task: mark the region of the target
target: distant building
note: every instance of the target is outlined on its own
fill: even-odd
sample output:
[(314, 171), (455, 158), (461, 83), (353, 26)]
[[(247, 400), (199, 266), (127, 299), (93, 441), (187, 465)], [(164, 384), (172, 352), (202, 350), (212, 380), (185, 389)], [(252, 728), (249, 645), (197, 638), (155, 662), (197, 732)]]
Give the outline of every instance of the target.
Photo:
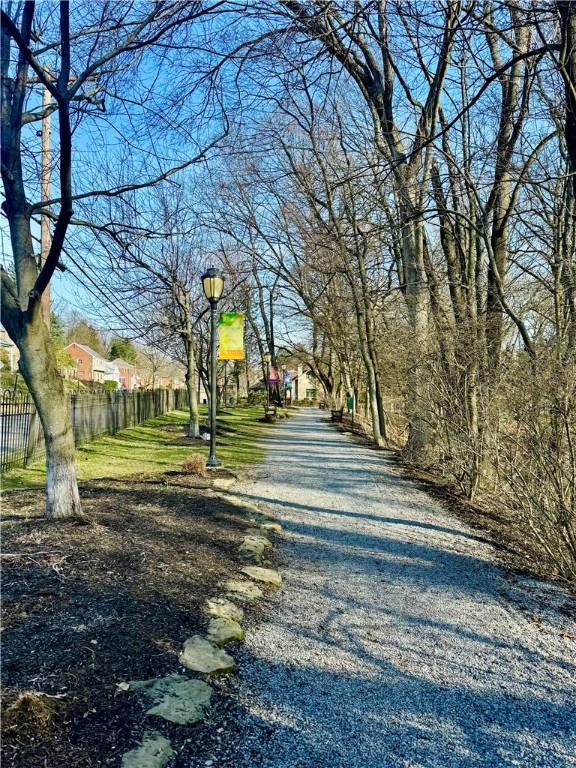
[(111, 368), (111, 363), (98, 353), (86, 345), (73, 342), (65, 346), (65, 351), (69, 353), (73, 360), (76, 370), (76, 377), (82, 381), (92, 381), (101, 383), (107, 380), (114, 380), (114, 372)]
[(0, 325), (0, 348), (4, 354), (1, 356), (6, 358), (10, 372), (13, 372), (17, 370), (18, 363), (20, 355), (18, 348), (10, 338), (4, 327)]
[(121, 358), (117, 358), (111, 361), (111, 365), (115, 367), (116, 371), (119, 388), (125, 390), (133, 390), (139, 386), (139, 377), (137, 367)]
[(104, 382), (115, 382), (118, 389), (122, 388), (121, 386), (120, 373), (118, 367), (112, 362), (106, 361), (104, 380)]
[(183, 366), (164, 359), (155, 365), (148, 367), (144, 361), (138, 367), (121, 358), (117, 358), (111, 361), (107, 360), (100, 354), (86, 345), (76, 342), (72, 342), (64, 349), (72, 358), (74, 367), (66, 370), (66, 376), (70, 378), (74, 377), (81, 381), (103, 383), (109, 381), (116, 381), (119, 390), (130, 391), (139, 388), (166, 388), (175, 389), (184, 387)]
[(305, 371), (301, 365), (296, 370), (290, 371), (292, 379), (292, 386), (291, 395), (292, 401), (305, 399), (314, 401), (318, 399), (318, 385), (309, 372)]
[[(313, 378), (312, 374), (305, 370), (300, 364), (297, 368), (285, 370), (290, 374), (291, 383), (291, 387), (286, 389), (286, 402), (291, 403), (297, 400), (305, 400), (318, 401), (320, 392), (317, 381)], [(252, 373), (256, 379), (255, 383), (250, 385), (250, 390), (265, 390), (266, 386), (265, 379), (261, 377), (260, 369), (254, 368)], [(282, 379), (278, 384), (282, 394), (284, 391), (284, 387)]]

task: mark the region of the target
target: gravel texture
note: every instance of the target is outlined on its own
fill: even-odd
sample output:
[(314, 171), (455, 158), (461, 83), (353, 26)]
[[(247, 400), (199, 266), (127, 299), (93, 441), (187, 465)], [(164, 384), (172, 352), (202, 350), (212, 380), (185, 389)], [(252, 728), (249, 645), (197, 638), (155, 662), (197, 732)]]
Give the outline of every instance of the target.
[(285, 527), (279, 550), (283, 589), (271, 598), (264, 620), (248, 631), (244, 646), (235, 653), (240, 669), (239, 680), (224, 691), (226, 703), (215, 710), (212, 726), (218, 738), (199, 752), (197, 764), (239, 768), (449, 768), (457, 766), (526, 766), (530, 768), (576, 766), (576, 648), (571, 596), (552, 584), (505, 573), (496, 563), (492, 548), (397, 471), (385, 455), (358, 444), (331, 428), (322, 412), (305, 410), (275, 430), (259, 478), (238, 488), (238, 496), (266, 505)]

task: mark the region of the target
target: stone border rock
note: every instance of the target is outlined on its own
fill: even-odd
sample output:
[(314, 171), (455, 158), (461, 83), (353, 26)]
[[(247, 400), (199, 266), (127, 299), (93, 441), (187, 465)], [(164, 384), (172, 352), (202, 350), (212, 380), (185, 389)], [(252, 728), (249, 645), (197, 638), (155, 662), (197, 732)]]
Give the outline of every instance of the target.
[(201, 680), (194, 679), (184, 675), (167, 675), (169, 676), (143, 681), (132, 681), (129, 685), (131, 690), (141, 690), (152, 706), (146, 711), (146, 715), (156, 715), (170, 722), (181, 724), (190, 724), (202, 720), (209, 705), (213, 691), (209, 685)]
[(218, 648), (213, 642), (198, 635), (195, 635), (185, 641), (181, 652), (178, 658), (180, 663), (186, 668), (198, 673), (209, 676), (231, 672), (236, 670), (236, 663), (232, 657), (224, 651)]
[(205, 611), (209, 616), (218, 618), (219, 617), (229, 618), (241, 623), (244, 617), (244, 610), (226, 598), (220, 597), (212, 598), (207, 601)]
[(121, 764), (121, 768), (163, 768), (175, 753), (170, 741), (157, 731), (149, 731), (143, 734), (141, 743), (136, 747), (123, 755)]
[(222, 646), (234, 641), (241, 642), (244, 638), (244, 631), (238, 621), (228, 617), (216, 617), (211, 619), (208, 626), (207, 639), (218, 646)]
[(265, 595), (262, 591), (254, 582), (240, 579), (230, 579), (222, 584), (228, 596), (246, 602), (252, 602), (263, 597)]
[(281, 586), (282, 580), (279, 572), (273, 569), (256, 566), (246, 566), (241, 569), (241, 573), (246, 575), (252, 579), (259, 581), (271, 587), (278, 588)]
[[(244, 478), (236, 474), (234, 478), (222, 478), (222, 484), (213, 483), (214, 489), (221, 488), (225, 493), (217, 493), (228, 502), (246, 511), (251, 527), (246, 531), (238, 551), (239, 561), (248, 564), (241, 568), (239, 575), (220, 584), (225, 595), (217, 595), (208, 599), (204, 609), (208, 619), (206, 637), (195, 635), (185, 641), (178, 658), (181, 665), (187, 669), (208, 678), (218, 674), (229, 674), (237, 669), (236, 661), (220, 646), (244, 640), (244, 631), (241, 624), (244, 618), (244, 609), (233, 600), (249, 603), (262, 598), (265, 594), (255, 582), (274, 588), (280, 587), (282, 580), (278, 571), (264, 566), (269, 564), (264, 554), (274, 546), (269, 534), (281, 534), (282, 526), (262, 512), (257, 504), (226, 492), (230, 485)], [(141, 692), (151, 705), (146, 711), (146, 716), (157, 716), (174, 723), (190, 724), (202, 721), (210, 704), (213, 690), (207, 682), (181, 674), (173, 674), (162, 678), (118, 684), (121, 691), (136, 690)], [(122, 768), (163, 768), (174, 754), (171, 742), (157, 731), (148, 731), (143, 736), (139, 745), (122, 756)]]

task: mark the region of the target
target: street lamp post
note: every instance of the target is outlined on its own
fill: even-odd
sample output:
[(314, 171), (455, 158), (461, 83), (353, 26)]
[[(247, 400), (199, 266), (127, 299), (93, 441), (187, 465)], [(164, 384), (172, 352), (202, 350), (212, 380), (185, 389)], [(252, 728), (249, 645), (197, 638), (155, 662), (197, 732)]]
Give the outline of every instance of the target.
[(210, 329), (210, 399), (210, 450), (207, 462), (207, 467), (217, 467), (221, 464), (216, 455), (216, 414), (217, 384), (216, 325), (217, 319), (216, 312), (217, 304), (223, 292), (224, 280), (222, 275), (215, 267), (210, 267), (201, 278), (205, 295), (210, 304), (210, 314), (211, 318)]
[(264, 354), (264, 360), (266, 364), (266, 400), (267, 410), (271, 409), (270, 408), (270, 370), (271, 354)]

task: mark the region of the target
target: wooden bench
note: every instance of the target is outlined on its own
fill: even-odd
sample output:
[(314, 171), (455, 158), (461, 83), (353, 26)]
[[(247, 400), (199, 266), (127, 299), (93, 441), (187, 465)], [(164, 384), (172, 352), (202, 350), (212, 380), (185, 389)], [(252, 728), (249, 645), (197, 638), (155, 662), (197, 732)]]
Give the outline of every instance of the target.
[(339, 409), (332, 409), (331, 412), (331, 421), (334, 422), (342, 422), (343, 418), (343, 408)]

